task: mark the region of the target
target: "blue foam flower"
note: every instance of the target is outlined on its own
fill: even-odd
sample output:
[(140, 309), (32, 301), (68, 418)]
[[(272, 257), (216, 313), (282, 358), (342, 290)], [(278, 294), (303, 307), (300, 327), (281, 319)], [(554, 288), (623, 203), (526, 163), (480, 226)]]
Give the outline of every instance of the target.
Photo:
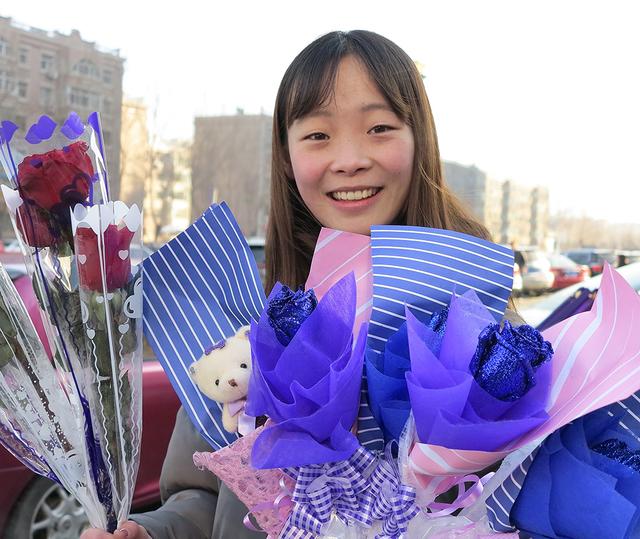
[(550, 435), (541, 447), (529, 468), (520, 492), (510, 512), (510, 520), (518, 529), (536, 538), (599, 539), (623, 539), (637, 537), (640, 532), (640, 475), (632, 461), (640, 448), (640, 442), (620, 424), (620, 417), (611, 417), (604, 408), (575, 421)]

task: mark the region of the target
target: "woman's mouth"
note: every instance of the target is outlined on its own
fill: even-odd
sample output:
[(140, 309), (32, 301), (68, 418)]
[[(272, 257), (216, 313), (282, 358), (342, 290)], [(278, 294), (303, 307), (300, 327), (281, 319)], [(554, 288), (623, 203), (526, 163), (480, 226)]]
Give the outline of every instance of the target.
[(359, 201), (368, 199), (376, 195), (382, 188), (373, 187), (371, 188), (352, 190), (345, 190), (333, 191), (328, 195), (335, 200), (340, 201)]

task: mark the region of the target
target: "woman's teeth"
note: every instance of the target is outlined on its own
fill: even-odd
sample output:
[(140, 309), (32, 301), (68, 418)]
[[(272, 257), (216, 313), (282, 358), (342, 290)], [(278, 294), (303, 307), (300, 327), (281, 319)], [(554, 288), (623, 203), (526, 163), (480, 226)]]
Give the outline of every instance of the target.
[(360, 200), (372, 197), (375, 194), (381, 189), (377, 188), (369, 188), (369, 189), (354, 191), (336, 191), (331, 193), (332, 198), (336, 200)]

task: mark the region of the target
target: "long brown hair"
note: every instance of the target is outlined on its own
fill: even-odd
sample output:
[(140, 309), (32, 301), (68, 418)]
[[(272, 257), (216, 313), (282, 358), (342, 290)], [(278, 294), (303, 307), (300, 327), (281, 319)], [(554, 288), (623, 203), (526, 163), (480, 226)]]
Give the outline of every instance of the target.
[(404, 51), (391, 41), (373, 32), (356, 30), (348, 32), (331, 32), (319, 38), (306, 47), (294, 60), (285, 73), (277, 95), (273, 120), (271, 192), (271, 203), (266, 242), (266, 283), (268, 292), (278, 280), (292, 287), (303, 284), (307, 277), (314, 248), (321, 226), (302, 200), (292, 176), (287, 141), (287, 131), (293, 122), (331, 100), (337, 70), (341, 60), (347, 55), (353, 55), (361, 62), (395, 113), (412, 128), (415, 144), (415, 149), (412, 181), (404, 208), (393, 223), (447, 229), (462, 232), (486, 239), (490, 238), (487, 229), (467, 212), (443, 181), (437, 137), (433, 117), (422, 79), (415, 64)]

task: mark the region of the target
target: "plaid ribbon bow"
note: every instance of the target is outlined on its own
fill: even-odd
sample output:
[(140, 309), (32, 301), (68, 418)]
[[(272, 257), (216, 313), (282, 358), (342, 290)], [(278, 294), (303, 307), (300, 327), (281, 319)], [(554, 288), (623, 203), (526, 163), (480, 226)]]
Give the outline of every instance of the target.
[(370, 526), (371, 520), (363, 521), (362, 505), (370, 503), (367, 493), (369, 485), (368, 479), (371, 468), (376, 463), (376, 458), (361, 446), (349, 459), (335, 463), (299, 467), (296, 477), (296, 486), (292, 496), (294, 507), (281, 534), (281, 539), (310, 539), (322, 533), (323, 526), (329, 523), (334, 512), (338, 517), (347, 522), (354, 521)]
[(370, 486), (367, 497), (371, 503), (365, 508), (369, 520), (383, 520), (382, 534), (377, 534), (376, 539), (397, 539), (407, 532), (409, 521), (418, 514), (420, 510), (415, 503), (415, 488), (400, 483), (400, 476), (397, 464), (391, 455), (391, 448), (393, 441), (386, 446), (384, 457), (380, 459), (379, 463), (369, 480)]

